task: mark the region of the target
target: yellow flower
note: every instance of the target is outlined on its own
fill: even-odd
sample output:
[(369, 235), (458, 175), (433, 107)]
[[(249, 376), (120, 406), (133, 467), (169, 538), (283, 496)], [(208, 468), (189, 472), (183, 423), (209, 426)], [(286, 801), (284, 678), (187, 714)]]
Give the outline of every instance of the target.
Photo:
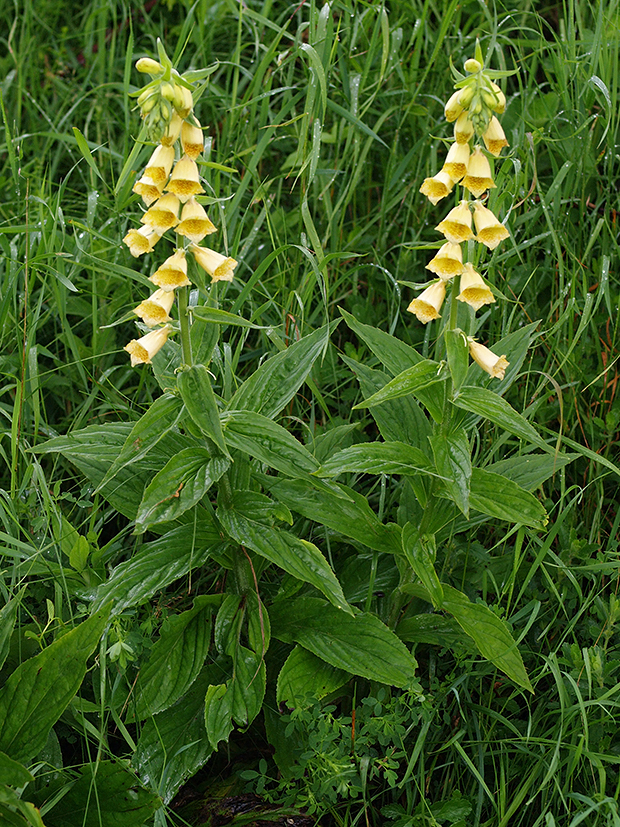
[(167, 193), (158, 199), (156, 203), (142, 216), (141, 222), (152, 227), (158, 232), (163, 234), (167, 230), (175, 226), (179, 223), (178, 214), (180, 206), (180, 201), (173, 193)]
[(505, 355), (498, 356), (486, 347), (476, 342), (469, 336), (469, 347), (470, 355), (479, 366), (491, 376), (500, 380), (504, 378), (506, 368), (510, 363), (506, 360)]
[(133, 186), (132, 191), (141, 196), (145, 204), (149, 206), (161, 196), (163, 191), (163, 181), (160, 185), (147, 175), (143, 175)]
[(147, 299), (140, 303), (133, 311), (136, 315), (140, 317), (147, 326), (151, 327), (171, 321), (169, 314), (171, 308), (175, 297), (174, 291), (167, 291), (159, 289)]
[(207, 235), (216, 232), (216, 228), (209, 219), (205, 210), (192, 196), (183, 207), (181, 215), (181, 222), (176, 228), (176, 232), (181, 235), (196, 243), (200, 241)]
[(506, 99), (504, 94), (498, 85), (492, 82), (489, 84), (493, 90), (489, 97), (493, 99), (489, 101), (488, 104), (493, 111), (500, 115), (504, 113), (506, 106)]
[(505, 134), (496, 116), (493, 116), (486, 131), (483, 136), (483, 140), (488, 151), (496, 157), (500, 155), (502, 148), (509, 145), (506, 139)]
[(196, 126), (186, 121), (184, 121), (181, 128), (181, 143), (185, 154), (194, 161), (203, 150), (204, 142), (203, 135), (199, 122), (195, 120)]
[(184, 155), (174, 166), (170, 179), (165, 189), (177, 195), (180, 201), (184, 203), (192, 196), (204, 192), (200, 182), (198, 167), (195, 161)]
[(212, 282), (223, 281), (233, 281), (234, 269), (237, 267), (237, 261), (230, 257), (227, 257), (208, 248), (198, 246), (197, 244), (191, 244), (190, 249), (193, 254), (198, 265), (208, 273), (212, 278)]
[(191, 283), (187, 277), (187, 265), (186, 256), (184, 250), (179, 249), (163, 263), (153, 275), (148, 279), (164, 291), (172, 291), (177, 288), (190, 285)]
[(150, 364), (152, 359), (159, 351), (167, 341), (170, 330), (170, 325), (165, 325), (164, 327), (151, 331), (137, 340), (130, 341), (123, 349), (131, 355), (131, 365), (135, 366), (139, 364)]
[(438, 281), (433, 283), (417, 298), (412, 301), (407, 309), (410, 312), (414, 313), (420, 322), (424, 324), (440, 317), (439, 312), (445, 298), (446, 289), (444, 279)]
[(176, 93), (174, 99), (173, 104), (176, 110), (182, 118), (186, 118), (190, 113), (193, 107), (193, 99), (191, 91), (184, 86), (178, 85), (175, 89)]
[(492, 250), (496, 248), (500, 242), (509, 236), (509, 232), (504, 225), (500, 223), (492, 211), (487, 208), (477, 200), (474, 204), (474, 214), (473, 218), (477, 234), (476, 240), (483, 244)]
[(464, 266), (460, 282), (460, 287), (461, 291), (457, 299), (468, 304), (476, 311), (480, 309), (483, 305), (494, 303), (495, 299), (491, 291), (478, 272), (474, 270), (473, 265), (468, 261)]
[(448, 122), (453, 122), (460, 116), (463, 111), (463, 107), (460, 102), (459, 97), (461, 93), (461, 89), (453, 93), (445, 105), (444, 110), (445, 117)]
[(449, 194), (454, 184), (450, 176), (445, 171), (441, 171), (433, 177), (425, 179), (419, 190), (423, 195), (427, 196), (434, 206), (443, 198)]
[(463, 112), (458, 118), (455, 123), (454, 130), (454, 137), (456, 142), (460, 144), (467, 144), (474, 134), (474, 127), (472, 122), (469, 118), (467, 112)]
[(144, 174), (150, 178), (156, 184), (164, 184), (167, 180), (174, 161), (175, 152), (173, 147), (160, 144), (153, 152), (147, 164)]
[(434, 258), (426, 265), (427, 269), (444, 279), (449, 279), (461, 273), (463, 269), (462, 258), (462, 251), (460, 245), (450, 242), (446, 242), (438, 251)]
[(161, 237), (161, 233), (157, 232), (153, 227), (146, 225), (138, 229), (130, 229), (123, 239), (123, 241), (129, 248), (130, 252), (134, 257), (138, 257), (143, 254), (152, 252), (154, 246)]
[(478, 145), (470, 157), (466, 176), (462, 181), (462, 185), (466, 188), (477, 198), (490, 188), (495, 188), (496, 186), (491, 176), (491, 171), (489, 162)]
[(170, 120), (167, 125), (163, 135), (160, 140), (164, 146), (173, 146), (180, 134), (182, 128), (183, 120), (179, 114), (175, 111), (174, 111)]
[(468, 200), (462, 200), (459, 205), (451, 210), (443, 221), (438, 224), (435, 229), (444, 234), (447, 240), (455, 244), (458, 244), (473, 238), (473, 233), (471, 228), (472, 218)]
[(445, 162), (442, 168), (442, 172), (446, 172), (455, 183), (459, 181), (467, 172), (467, 167), (470, 155), (469, 143), (461, 144), (454, 142), (449, 149)]

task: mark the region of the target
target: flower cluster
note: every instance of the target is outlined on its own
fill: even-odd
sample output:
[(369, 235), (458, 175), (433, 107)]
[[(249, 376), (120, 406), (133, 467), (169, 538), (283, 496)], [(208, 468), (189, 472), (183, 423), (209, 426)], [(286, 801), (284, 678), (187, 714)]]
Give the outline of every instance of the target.
[[(483, 69), (481, 55), (477, 48), (477, 57), (465, 61), (465, 68), (470, 76), (464, 76), (457, 72), (456, 90), (445, 106), (445, 115), (448, 122), (454, 122), (454, 140), (450, 147), (443, 167), (434, 177), (425, 179), (419, 190), (435, 205), (451, 192), (455, 185), (460, 185), (468, 196), (462, 199), (435, 228), (447, 239), (426, 267), (439, 278), (429, 285), (407, 308), (424, 324), (438, 318), (446, 295), (447, 284), (459, 276), (457, 300), (469, 304), (475, 311), (496, 301), (492, 290), (471, 262), (463, 260), (462, 243), (475, 240), (493, 251), (509, 234), (506, 228), (480, 199), (488, 190), (496, 187), (486, 152), (497, 158), (508, 143), (497, 116), (504, 112), (506, 100), (498, 85), (491, 78), (499, 74)], [(470, 356), (492, 376), (502, 379), (508, 363), (504, 355), (498, 356), (469, 337)], [(478, 142), (472, 149), (470, 143), (481, 137), (485, 150)]]
[(193, 113), (193, 97), (190, 83), (174, 70), (161, 48), (162, 63), (149, 58), (141, 58), (136, 65), (138, 71), (150, 74), (152, 79), (137, 99), (148, 134), (152, 138), (157, 135), (157, 144), (141, 176), (133, 186), (133, 191), (141, 196), (147, 209), (140, 220), (142, 227), (128, 230), (123, 240), (134, 257), (152, 252), (156, 244), (169, 229), (176, 233), (176, 249), (149, 278), (157, 289), (133, 311), (147, 327), (156, 328), (139, 339), (130, 341), (124, 348), (130, 355), (132, 365), (148, 363), (167, 341), (176, 289), (189, 287), (187, 251), (191, 253), (196, 264), (211, 276), (211, 281), (232, 281), (237, 261), (199, 244), (206, 236), (217, 231), (197, 197), (203, 192), (197, 160), (204, 147), (202, 128)]

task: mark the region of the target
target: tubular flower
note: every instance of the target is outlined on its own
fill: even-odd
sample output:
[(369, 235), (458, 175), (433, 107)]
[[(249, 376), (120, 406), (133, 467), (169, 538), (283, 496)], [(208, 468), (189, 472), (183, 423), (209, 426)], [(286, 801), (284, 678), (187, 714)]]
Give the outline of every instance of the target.
[(175, 297), (174, 291), (167, 291), (159, 289), (136, 307), (133, 312), (142, 319), (145, 324), (150, 327), (167, 322), (171, 321), (169, 314), (171, 308)]
[(421, 295), (410, 303), (407, 310), (415, 314), (417, 318), (421, 323), (425, 324), (440, 317), (439, 312), (445, 298), (446, 289), (444, 279), (438, 280), (425, 289)]
[(509, 233), (504, 225), (500, 223), (492, 211), (487, 208), (477, 200), (474, 204), (474, 214), (473, 218), (477, 233), (476, 240), (488, 247), (491, 250), (495, 249), (503, 239), (509, 237)]
[(167, 259), (149, 279), (152, 282), (164, 291), (172, 291), (180, 287), (189, 286), (191, 283), (187, 277), (187, 265), (186, 256), (184, 250), (177, 250), (174, 254)]
[(447, 240), (455, 244), (458, 244), (473, 238), (473, 233), (471, 228), (472, 222), (472, 217), (468, 201), (463, 199), (457, 207), (453, 208), (443, 220), (437, 225), (435, 229), (444, 234)]
[(446, 242), (438, 251), (434, 258), (426, 265), (427, 269), (444, 279), (449, 279), (459, 274), (463, 271), (462, 252), (460, 245), (452, 242)]
[(149, 206), (161, 196), (163, 191), (163, 181), (161, 185), (145, 174), (133, 185), (132, 191), (141, 196), (146, 206)]
[(178, 214), (180, 206), (180, 201), (173, 193), (167, 193), (157, 200), (157, 202), (141, 217), (141, 222), (150, 226), (158, 232), (162, 234), (167, 230), (175, 226), (179, 223)]
[(137, 340), (130, 341), (123, 349), (131, 355), (131, 363), (132, 367), (140, 364), (150, 364), (152, 359), (159, 351), (167, 341), (170, 330), (170, 325), (165, 325), (164, 327), (151, 331)]
[(474, 270), (473, 265), (468, 261), (464, 266), (460, 284), (461, 291), (457, 299), (468, 304), (476, 311), (480, 309), (483, 305), (494, 303), (495, 299), (491, 291), (478, 272)]
[(489, 103), (491, 109), (498, 114), (503, 114), (506, 107), (506, 99), (504, 94), (498, 85), (492, 82), (491, 83), (494, 97), (493, 101)]
[(455, 183), (459, 181), (467, 172), (467, 167), (470, 155), (469, 143), (461, 144), (454, 142), (449, 149), (445, 162), (442, 168), (442, 172), (446, 172)]
[(191, 90), (183, 86), (177, 85), (175, 91), (176, 93), (174, 97), (173, 104), (177, 112), (183, 118), (187, 118), (193, 107), (193, 99)]
[(491, 376), (500, 380), (504, 378), (506, 368), (510, 363), (506, 360), (505, 355), (498, 356), (485, 346), (480, 344), (469, 338), (469, 348), (470, 354), (474, 361), (485, 371)]
[(160, 144), (153, 152), (147, 164), (144, 174), (157, 184), (164, 184), (167, 180), (171, 170), (174, 159), (175, 152), (173, 147)]
[(496, 116), (493, 116), (486, 131), (483, 136), (483, 140), (488, 151), (492, 154), (497, 157), (500, 155), (502, 148), (509, 145), (506, 139), (505, 134)]
[(191, 124), (187, 121), (184, 121), (181, 128), (181, 142), (184, 154), (194, 161), (203, 150), (204, 144), (203, 133), (197, 120), (195, 125)]
[(164, 146), (173, 146), (180, 134), (182, 128), (183, 120), (179, 114), (175, 111), (169, 121), (160, 140)]
[(198, 265), (208, 273), (212, 278), (212, 283), (219, 281), (232, 281), (237, 262), (235, 259), (225, 256), (205, 247), (201, 247), (196, 244), (191, 244), (190, 249), (193, 254)]
[(474, 134), (474, 127), (472, 122), (469, 118), (467, 112), (463, 112), (458, 118), (454, 127), (454, 137), (456, 142), (460, 144), (467, 144)]
[(183, 204), (192, 196), (204, 192), (200, 182), (198, 167), (195, 161), (184, 155), (175, 165), (168, 183), (164, 190), (174, 193), (179, 199)]
[(201, 241), (206, 235), (216, 232), (216, 228), (209, 219), (205, 210), (192, 196), (183, 207), (181, 215), (181, 222), (176, 228), (177, 233), (184, 236), (194, 243)]
[(466, 175), (462, 181), (462, 185), (466, 188), (478, 199), (487, 189), (496, 187), (491, 175), (490, 164), (480, 147), (476, 147), (470, 158)]
[(433, 205), (436, 205), (440, 200), (448, 195), (453, 187), (453, 182), (450, 176), (442, 170), (433, 177), (425, 179), (419, 190), (423, 195), (427, 196)]
[(123, 241), (129, 248), (130, 252), (134, 257), (138, 257), (143, 254), (152, 252), (154, 246), (161, 237), (161, 233), (157, 232), (153, 227), (146, 225), (138, 229), (130, 229), (123, 239)]
[(445, 117), (448, 122), (453, 122), (460, 116), (463, 111), (463, 107), (459, 99), (462, 90), (458, 90), (453, 93), (445, 105), (444, 110)]

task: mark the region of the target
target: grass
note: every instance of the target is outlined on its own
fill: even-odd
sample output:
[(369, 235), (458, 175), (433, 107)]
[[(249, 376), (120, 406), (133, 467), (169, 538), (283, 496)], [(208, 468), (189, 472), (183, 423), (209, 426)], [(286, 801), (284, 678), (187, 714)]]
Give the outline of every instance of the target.
[[(231, 329), (219, 353), (218, 372), (231, 386), (252, 372), (263, 357), (339, 316), (339, 307), (433, 356), (436, 330), (419, 325), (405, 309), (413, 294), (407, 283), (421, 283), (438, 213), (417, 192), (422, 180), (436, 171), (448, 133), (442, 105), (452, 91), (449, 60), (460, 66), (479, 38), (494, 67), (518, 70), (504, 82), (508, 104), (504, 125), (511, 149), (494, 167), (499, 190), (490, 205), (508, 219), (512, 237), (487, 262), (505, 299), (477, 318), (461, 307), (458, 324), (491, 343), (531, 321), (538, 323), (533, 348), (509, 396), (512, 404), (579, 457), (541, 487), (551, 519), (546, 533), (490, 527), (448, 537), (437, 558), (444, 575), (509, 619), (536, 692), (531, 699), (464, 647), (416, 646), (420, 680), (429, 698), (424, 727), (402, 737), (409, 782), (400, 787), (374, 780), (356, 800), (329, 799), (325, 819), (337, 824), (393, 822), (397, 827), (433, 824), (425, 807), (462, 798), (472, 807), (465, 823), (482, 827), (569, 827), (619, 824), (618, 659), (618, 552), (617, 447), (620, 406), (618, 394), (618, 122), (620, 11), (617, 2), (468, 2), (348, 2), (287, 4), (276, 0), (83, 4), (72, 20), (64, 3), (22, 1), (0, 11), (4, 45), (0, 62), (3, 132), (0, 138), (0, 402), (2, 597), (6, 600), (28, 584), (2, 679), (55, 631), (82, 616), (88, 595), (72, 588), (75, 571), (62, 544), (64, 519), (91, 543), (94, 579), (128, 558), (142, 541), (69, 463), (30, 451), (50, 437), (97, 423), (137, 420), (161, 391), (152, 373), (131, 369), (121, 348), (136, 330), (127, 312), (143, 298), (148, 265), (133, 260), (119, 241), (140, 213), (128, 179), (119, 177), (140, 126), (127, 94), (136, 82), (133, 57), (153, 55), (160, 36), (182, 70), (217, 64), (196, 110), (209, 135), (204, 175), (224, 247), (240, 261), (236, 280), (219, 294), (222, 307), (264, 327), (258, 330)], [(369, 349), (341, 323), (311, 385), (286, 409), (289, 428), (305, 442), (357, 420), (361, 439), (376, 439), (374, 425), (351, 407), (360, 399), (356, 381), (340, 355), (379, 367)], [(129, 756), (136, 732), (113, 705), (63, 720), (40, 760), (53, 767), (80, 765), (104, 755)], [(183, 586), (176, 584), (114, 630), (138, 662), (165, 618), (186, 607)], [(478, 460), (488, 464), (517, 444), (488, 427), (479, 433)], [(132, 666), (106, 662), (103, 649), (98, 679), (111, 697), (130, 680)], [(401, 489), (359, 479), (372, 501), (389, 513), (401, 499)], [(259, 726), (232, 741), (232, 758), (249, 743), (251, 755), (265, 755), (265, 732)], [(87, 164), (72, 128), (83, 133), (94, 160)], [(131, 167), (137, 171), (148, 155), (146, 147)], [(458, 823), (434, 810), (435, 823)]]

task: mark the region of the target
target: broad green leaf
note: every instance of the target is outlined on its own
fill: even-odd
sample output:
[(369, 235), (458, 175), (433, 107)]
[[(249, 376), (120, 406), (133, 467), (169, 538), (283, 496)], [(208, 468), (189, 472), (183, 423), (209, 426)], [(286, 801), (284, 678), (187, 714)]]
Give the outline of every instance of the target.
[(548, 521), (548, 516), (543, 506), (535, 496), (507, 478), (483, 469), (473, 469), (471, 481), (470, 502), (471, 508), (489, 516), (515, 523), (527, 525), (539, 529), (544, 528)]
[(418, 529), (409, 522), (403, 527), (402, 540), (403, 550), (406, 558), (424, 587), (425, 587), (431, 596), (435, 607), (440, 606), (443, 599), (443, 590), (434, 566), (435, 559), (434, 536), (420, 536)]
[(350, 612), (339, 583), (331, 568), (320, 551), (315, 545), (284, 530), (273, 528), (249, 519), (242, 512), (232, 509), (219, 508), (217, 514), (218, 518), (226, 532), (238, 543), (251, 549), (293, 576), (312, 585), (324, 594), (337, 607)]
[(0, 611), (0, 669), (2, 668), (9, 652), (11, 638), (18, 610), (25, 588), (24, 586), (18, 594), (13, 597), (4, 605)]
[(208, 738), (214, 750), (221, 740), (227, 741), (234, 723), (246, 728), (254, 719), (261, 709), (265, 693), (266, 681), (265, 665), (261, 654), (237, 644), (233, 660), (233, 676), (225, 683), (208, 687), (205, 702), (205, 724)]
[(145, 789), (127, 765), (114, 761), (99, 761), (82, 767), (76, 781), (45, 816), (46, 827), (83, 827), (90, 824), (100, 827), (139, 827), (145, 823), (161, 805), (161, 799), (155, 794)]
[(416, 350), (399, 339), (375, 327), (360, 322), (341, 307), (338, 308), (348, 326), (363, 340), (373, 353), (391, 373), (395, 376), (401, 373), (411, 366), (423, 361), (423, 357), (418, 354)]
[(415, 643), (421, 643), (448, 648), (458, 645), (464, 645), (476, 652), (470, 637), (464, 633), (454, 618), (442, 614), (428, 612), (403, 619), (396, 628), (396, 634), (404, 641)]
[(227, 471), (231, 461), (225, 456), (214, 456), (206, 449), (196, 446), (182, 450), (171, 458), (161, 471), (157, 473), (145, 491), (136, 516), (135, 534), (141, 534), (154, 524), (175, 520), (198, 503), (211, 486)]
[(362, 402), (357, 404), (354, 409), (370, 407), (394, 399), (411, 394), (417, 395), (417, 391), (435, 383), (445, 381), (444, 377), (440, 375), (440, 366), (432, 360), (423, 360), (405, 370), (387, 383), (384, 387)]
[(533, 691), (517, 646), (506, 623), (482, 603), (471, 603), (465, 594), (445, 584), (443, 584), (444, 600), (441, 608), (452, 615), (463, 629), (473, 640), (481, 654), (490, 661), (521, 687)]
[[(219, 325), (210, 323), (202, 318), (195, 317), (195, 312), (190, 331), (194, 363), (208, 365), (211, 361), (214, 349), (219, 339), (220, 331)], [(194, 312), (197, 308), (191, 307), (190, 312)]]
[(233, 699), (233, 691), (226, 684), (210, 685), (205, 696), (204, 716), (206, 733), (211, 749), (215, 751), (221, 741), (227, 742), (230, 734), (234, 727), (232, 719)]
[(4, 784), (16, 787), (21, 787), (35, 780), (26, 767), (11, 758), (3, 752), (0, 752), (0, 784)]
[(396, 635), (375, 616), (370, 614), (347, 615), (318, 598), (305, 597), (279, 602), (272, 606), (270, 610), (273, 637), (288, 643), (297, 643), (334, 667), (359, 676), (386, 684), (406, 688), (413, 684), (416, 665), (415, 659)]
[(87, 660), (97, 645), (105, 628), (110, 612), (109, 604), (101, 609), (75, 628), (56, 640), (39, 654), (23, 662), (9, 677), (0, 691), (0, 749), (16, 761), (25, 762), (32, 758), (45, 745), (49, 730), (58, 719), (80, 687), (86, 671)]
[(251, 410), (273, 419), (293, 397), (306, 379), (316, 359), (324, 352), (328, 342), (330, 332), (336, 324), (332, 323), (317, 330), (291, 345), (285, 350), (267, 360), (241, 385), (228, 404), (228, 410)]
[(209, 557), (212, 548), (222, 542), (219, 533), (205, 514), (197, 524), (186, 524), (175, 528), (154, 541), (143, 545), (133, 558), (116, 566), (109, 579), (98, 588), (94, 596), (92, 611), (96, 610), (109, 600), (113, 601), (112, 615), (118, 615), (127, 608), (141, 604), (154, 594), (188, 573), (191, 569), (204, 565)]
[(554, 450), (546, 444), (532, 425), (505, 400), (489, 389), (468, 386), (462, 388), (452, 401), (456, 406), (489, 420), (513, 434), (530, 442), (547, 451)]
[(448, 330), (444, 334), (448, 365), (452, 379), (453, 390), (458, 390), (466, 379), (470, 361), (469, 356), (469, 351), (467, 338), (461, 329)]
[(435, 433), (430, 439), (437, 471), (443, 479), (443, 484), (452, 499), (465, 516), (469, 516), (470, 496), (470, 483), (472, 472), (470, 447), (466, 432), (462, 427), (445, 434), (439, 432)]
[(533, 491), (554, 474), (558, 472), (568, 464), (578, 458), (579, 454), (537, 454), (531, 453), (516, 457), (513, 457), (493, 463), (485, 467), (485, 471), (494, 473), (511, 480), (528, 491)]
[(208, 739), (204, 723), (204, 701), (208, 686), (220, 672), (214, 666), (204, 669), (185, 694), (172, 706), (143, 723), (132, 764), (144, 784), (159, 794), (166, 804), (170, 802), (183, 783), (192, 776), (208, 761), (213, 751)]
[(291, 653), (282, 667), (278, 676), (277, 685), (277, 704), (285, 703), (288, 707), (295, 707), (303, 705), (310, 698), (321, 699), (345, 684), (350, 679), (350, 674), (327, 663), (301, 646), (296, 646)]
[(348, 495), (348, 500), (341, 499), (317, 490), (303, 480), (278, 480), (269, 484), (269, 488), (276, 497), (293, 511), (350, 537), (377, 551), (401, 555), (400, 527), (395, 524), (385, 524), (381, 523), (363, 495), (359, 494), (346, 486), (338, 485), (344, 494)]
[(319, 469), (316, 473), (320, 476), (330, 477), (345, 473), (396, 474), (404, 474), (408, 475), (421, 473), (435, 475), (433, 462), (419, 449), (401, 442), (382, 442), (362, 443), (343, 450), (331, 456)]
[(192, 316), (196, 318), (212, 324), (229, 325), (253, 329), (265, 329), (266, 326), (257, 325), (252, 323), (240, 316), (216, 308), (205, 306), (196, 306), (191, 308)]
[(160, 636), (154, 645), (146, 662), (140, 669), (134, 691), (135, 703), (134, 715), (136, 719), (142, 719), (167, 709), (185, 693), (200, 673), (209, 650), (213, 609), (220, 601), (220, 595), (195, 597), (193, 608), (172, 617), (165, 623)]
[(178, 373), (177, 378), (178, 388), (186, 408), (192, 419), (204, 434), (210, 438), (224, 455), (230, 457), (222, 432), (219, 409), (212, 388), (208, 370), (204, 365), (197, 364), (186, 368)]

